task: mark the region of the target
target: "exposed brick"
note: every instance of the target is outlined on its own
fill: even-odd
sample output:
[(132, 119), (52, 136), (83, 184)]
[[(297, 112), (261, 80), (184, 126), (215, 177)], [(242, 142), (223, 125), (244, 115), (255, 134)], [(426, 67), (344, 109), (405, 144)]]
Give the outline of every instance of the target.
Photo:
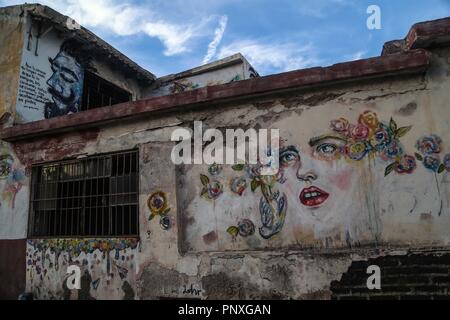
[[(424, 254), (417, 253), (400, 256), (388, 256), (380, 257), (366, 261), (354, 261), (346, 273), (343, 274), (340, 281), (333, 282), (331, 289), (334, 299), (348, 298), (354, 296), (359, 299), (362, 296), (366, 296), (370, 299), (376, 300), (378, 299), (387, 300), (399, 298), (403, 300), (418, 299), (429, 299), (450, 297), (450, 277), (449, 273), (450, 261), (450, 254), (446, 253)], [(368, 265), (378, 265), (381, 269), (381, 290), (369, 290), (366, 286), (366, 282), (369, 275), (365, 273)]]

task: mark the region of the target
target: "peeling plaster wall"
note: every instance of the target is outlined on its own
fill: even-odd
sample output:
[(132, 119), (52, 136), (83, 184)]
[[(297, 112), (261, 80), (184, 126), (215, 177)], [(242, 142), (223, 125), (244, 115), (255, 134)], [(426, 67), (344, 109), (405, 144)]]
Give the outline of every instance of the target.
[[(394, 250), (417, 248), (431, 249), (437, 247), (447, 249), (450, 235), (449, 172), (445, 169), (440, 173), (429, 171), (419, 159), (411, 173), (407, 173), (407, 164), (384, 177), (386, 169), (394, 160), (384, 161), (377, 152), (358, 160), (319, 158), (309, 144), (311, 138), (332, 132), (330, 121), (344, 118), (354, 125), (365, 111), (375, 112), (381, 122), (391, 125), (390, 118), (394, 120), (398, 129), (413, 126), (397, 137), (406, 156), (421, 152), (415, 147), (418, 139), (433, 134), (441, 137), (439, 156), (442, 162), (444, 155), (450, 153), (450, 131), (448, 109), (450, 78), (450, 49), (434, 50), (432, 66), (425, 76), (406, 76), (283, 94), (222, 107), (220, 112), (213, 108), (156, 116), (138, 121), (125, 121), (83, 133), (68, 133), (45, 140), (41, 139), (15, 143), (13, 151), (23, 167), (28, 168), (33, 163), (122, 150), (138, 147), (140, 156), (140, 232), (138, 244), (130, 250), (134, 256), (122, 264), (113, 251), (109, 252), (113, 280), (108, 283), (107, 258), (99, 248), (72, 256), (72, 263), (79, 263), (87, 271), (84, 288), (77, 298), (146, 299), (169, 298), (266, 298), (325, 299), (331, 297), (330, 283), (341, 278), (354, 260), (362, 260), (390, 254)], [(280, 196), (285, 195), (287, 200), (286, 218), (278, 233), (265, 240), (258, 231), (263, 226), (260, 209), (261, 190), (250, 191), (250, 181), (241, 196), (231, 193), (229, 179), (244, 172), (225, 167), (218, 176), (211, 175), (207, 166), (175, 166), (169, 159), (174, 143), (169, 141), (173, 128), (192, 127), (194, 120), (202, 120), (205, 128), (280, 128), (284, 146), (295, 146), (302, 161), (302, 168), (318, 175), (314, 183), (330, 194), (322, 210), (309, 210), (300, 204), (298, 195), (302, 188), (295, 179), (299, 166), (286, 166), (283, 172), (287, 181), (275, 184)], [(39, 298), (75, 298), (64, 291), (65, 269), (72, 254), (62, 246), (58, 260), (47, 246), (27, 245), (27, 260), (31, 260), (27, 273), (27, 288)], [(203, 187), (200, 174), (222, 181), (223, 191), (215, 201), (201, 196)], [(238, 226), (243, 217), (253, 222), (255, 232), (227, 232), (230, 226)], [(147, 207), (150, 196), (163, 198), (164, 207)], [(127, 276), (122, 279), (114, 264), (127, 269)], [(101, 285), (94, 289), (98, 277)], [(47, 275), (42, 274), (42, 268), (47, 268)], [(51, 270), (58, 263), (58, 271)], [(288, 162), (295, 164), (295, 157)]]
[(0, 30), (2, 30), (0, 37), (0, 52), (2, 53), (0, 57), (0, 73), (2, 76), (2, 81), (0, 81), (0, 117), (2, 124), (5, 123), (12, 122), (13, 118), (11, 115), (14, 115), (17, 90), (19, 79), (19, 73), (23, 43), (24, 28), (23, 19), (19, 15), (20, 13), (18, 8), (14, 14), (5, 14), (0, 9)]

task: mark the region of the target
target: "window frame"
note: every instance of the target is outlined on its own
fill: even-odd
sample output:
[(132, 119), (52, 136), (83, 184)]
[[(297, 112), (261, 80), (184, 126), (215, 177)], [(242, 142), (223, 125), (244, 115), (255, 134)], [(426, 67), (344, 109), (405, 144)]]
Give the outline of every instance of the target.
[[(102, 77), (98, 74), (87, 69), (84, 72), (83, 86), (81, 100), (80, 98), (79, 112), (92, 110), (103, 107), (111, 106), (122, 103), (131, 102), (133, 99), (133, 94), (129, 91)], [(110, 100), (108, 104), (101, 103), (97, 106), (92, 106), (91, 97), (91, 89), (94, 89), (94, 87), (87, 84), (94, 81), (96, 82), (97, 90), (92, 93), (99, 94), (101, 93), (103, 102), (103, 96), (104, 92), (109, 92), (108, 96)], [(119, 90), (121, 95), (128, 95), (127, 101), (121, 101), (112, 103), (111, 98), (113, 92), (117, 93)], [(104, 87), (109, 87), (113, 90), (112, 92), (99, 90)]]
[[(54, 161), (49, 161), (34, 163), (31, 167), (30, 189), (27, 230), (27, 239), (79, 239), (94, 238), (98, 239), (119, 238), (140, 238), (140, 156), (139, 148), (130, 149), (96, 154), (83, 157), (75, 157)], [(95, 234), (60, 235), (35, 235), (35, 223), (36, 213), (34, 209), (34, 202), (40, 200), (35, 198), (35, 186), (39, 184), (36, 181), (35, 172), (36, 168), (55, 165), (61, 168), (60, 166), (65, 164), (78, 163), (92, 159), (104, 157), (111, 157), (115, 155), (127, 154), (127, 153), (136, 155), (136, 202), (128, 205), (136, 205), (136, 234), (123, 234), (119, 235), (115, 234), (109, 235), (98, 235), (96, 231)], [(90, 178), (83, 176), (82, 181), (86, 181)], [(84, 221), (79, 228), (83, 227), (87, 217), (84, 217)], [(58, 177), (57, 183), (62, 183), (65, 181), (60, 181), (60, 178)], [(111, 189), (106, 196), (111, 197)], [(109, 202), (107, 207), (111, 208), (111, 203)], [(132, 229), (131, 224), (128, 228)], [(86, 194), (80, 195), (86, 197)], [(56, 201), (60, 200), (59, 196)], [(87, 215), (84, 211), (82, 214)], [(57, 215), (57, 209), (55, 213)]]

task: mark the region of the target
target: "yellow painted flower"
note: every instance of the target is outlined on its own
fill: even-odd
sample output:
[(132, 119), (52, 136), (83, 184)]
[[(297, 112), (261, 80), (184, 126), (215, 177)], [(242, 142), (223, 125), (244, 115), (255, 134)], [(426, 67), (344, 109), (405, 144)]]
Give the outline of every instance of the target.
[(377, 115), (377, 114), (371, 111), (364, 111), (359, 117), (358, 122), (370, 128), (370, 129), (375, 130), (377, 127), (378, 129), (379, 121)]

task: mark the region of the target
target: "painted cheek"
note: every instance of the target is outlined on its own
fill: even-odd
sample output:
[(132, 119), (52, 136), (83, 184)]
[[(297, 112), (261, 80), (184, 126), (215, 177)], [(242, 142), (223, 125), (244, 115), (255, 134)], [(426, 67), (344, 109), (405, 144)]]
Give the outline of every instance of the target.
[(349, 189), (351, 186), (352, 174), (353, 170), (351, 168), (347, 168), (347, 169), (340, 170), (338, 173), (330, 175), (330, 182), (341, 190), (345, 191)]

